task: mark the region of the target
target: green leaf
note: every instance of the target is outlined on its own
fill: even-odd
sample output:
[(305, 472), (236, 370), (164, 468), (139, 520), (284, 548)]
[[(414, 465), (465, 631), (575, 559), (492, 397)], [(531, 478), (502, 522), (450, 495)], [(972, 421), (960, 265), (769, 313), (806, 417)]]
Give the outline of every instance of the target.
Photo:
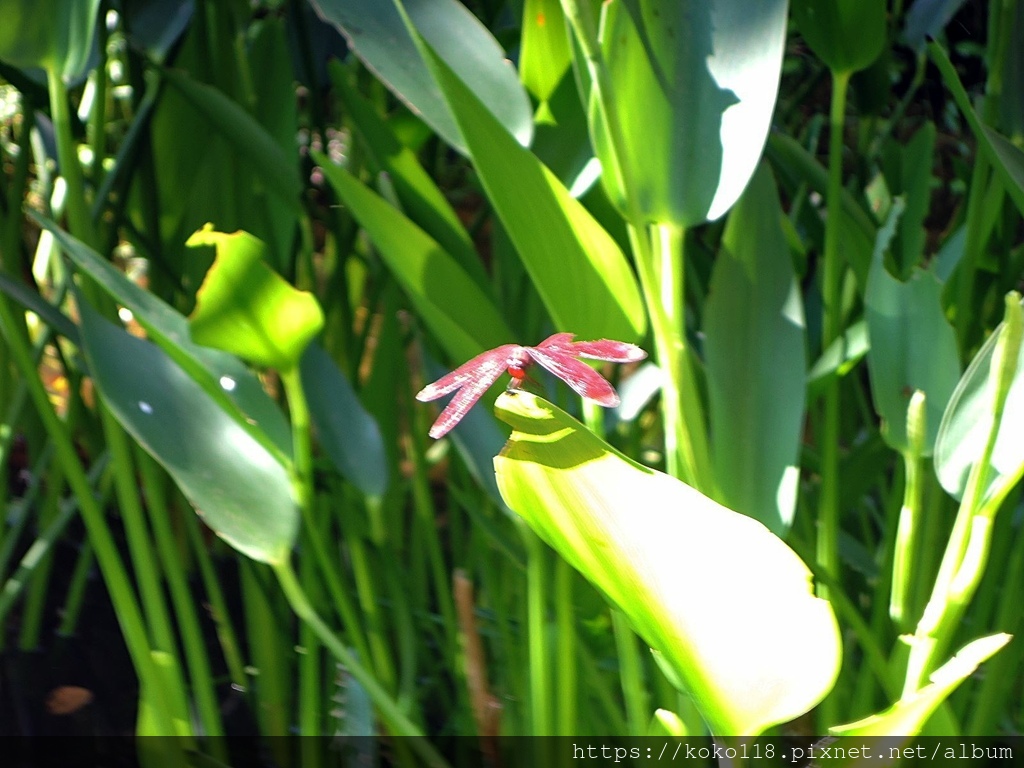
[(312, 4), (322, 18), (339, 29), (357, 55), (395, 95), (437, 132), (447, 143), (462, 153), (467, 152), (459, 129), (403, 17), (406, 12), (417, 32), (441, 54), (460, 80), (483, 100), (490, 115), (523, 145), (530, 144), (532, 129), (529, 101), (501, 47), (489, 32), (464, 5), (453, 0), (405, 0), (404, 9), (401, 0), (312, 0)]
[(716, 260), (704, 313), (706, 337), (704, 347), (709, 394), (711, 431), (714, 436), (712, 454), (715, 482), (727, 506), (761, 521), (775, 533), (782, 536), (791, 524), (796, 503), (799, 453), (803, 427), (806, 363), (803, 307), (781, 221), (783, 214), (770, 170), (765, 166), (757, 173), (729, 217), (722, 248)]
[(616, 242), (568, 192), (558, 179), (527, 150), (520, 147), (437, 55), (430, 53), (430, 63), (456, 117), (485, 190), (556, 326), (585, 338), (608, 338), (635, 340), (643, 334), (646, 320), (639, 291), (632, 271)]
[(301, 362), (302, 382), (312, 420), (320, 443), (338, 470), (366, 495), (376, 497), (382, 496), (388, 484), (388, 466), (380, 431), (376, 422), (361, 404), (352, 386), (327, 353), (315, 341), (306, 349)]
[(879, 233), (865, 297), (865, 310), (869, 342), (867, 359), (874, 406), (882, 421), (882, 434), (888, 444), (900, 452), (908, 452), (907, 413), (912, 393), (916, 390), (925, 392), (927, 429), (923, 455), (931, 455), (943, 414), (960, 376), (959, 356), (955, 332), (946, 319), (941, 304), (942, 285), (931, 272), (916, 269), (908, 282), (899, 282), (886, 271), (883, 257), (894, 235), (897, 222), (902, 210), (902, 200), (897, 199), (887, 222)]
[[(973, 466), (983, 454), (992, 427), (996, 388), (990, 374), (995, 351), (1006, 323), (1001, 323), (981, 348), (958, 383), (943, 417), (936, 441), (934, 463), (941, 485), (954, 497), (961, 499)], [(1016, 372), (1010, 385), (992, 454), (988, 482), (979, 497), (985, 499), (1016, 481), (1024, 470), (1024, 431), (1019, 426), (1024, 423), (1024, 346), (1016, 360)]]
[[(975, 672), (980, 665), (996, 653), (1010, 641), (1011, 635), (1000, 633), (975, 640), (964, 647), (951, 659), (930, 675), (930, 684), (903, 698), (885, 711), (868, 717), (854, 723), (830, 728), (829, 733), (837, 736), (888, 737), (911, 736), (918, 734), (934, 712), (962, 682)], [(886, 747), (890, 746), (890, 739), (885, 740)], [(864, 764), (862, 759), (857, 765)]]
[(295, 156), (287, 154), (261, 124), (238, 104), (216, 88), (196, 81), (181, 72), (171, 69), (164, 69), (161, 75), (178, 93), (209, 121), (210, 125), (230, 142), (231, 146), (236, 149), (261, 176), (266, 188), (288, 207), (298, 210), (302, 187), (298, 176)]
[(93, 38), (100, 0), (36, 0), (30, 3), (23, 0), (4, 0), (0, 6), (0, 59), (22, 68), (39, 67), (67, 82), (77, 79), (84, 71), (93, 46)]
[[(842, 235), (840, 246), (843, 261), (851, 266), (862, 292), (866, 286), (871, 263), (871, 256), (877, 228), (869, 216), (845, 187), (841, 192), (842, 213), (840, 223)], [(808, 188), (822, 196), (826, 195), (828, 171), (805, 149), (793, 137), (775, 131), (768, 139), (767, 152), (779, 179), (787, 178), (792, 185), (807, 184)]]
[(297, 366), (304, 350), (323, 327), (325, 317), (312, 293), (296, 290), (266, 264), (266, 245), (244, 231), (231, 234), (216, 232), (209, 227), (194, 234), (186, 244), (193, 246), (212, 245), (217, 251), (215, 261), (197, 295), (197, 306), (190, 320), (192, 338), (197, 343), (231, 352), (259, 366), (288, 371)]
[[(787, 8), (786, 0), (698, 0), (665, 3), (661, 0), (624, 0), (603, 5), (602, 48), (614, 110), (604, 107), (609, 120), (617, 120), (622, 146), (612, 147), (599, 111), (596, 89), (591, 89), (591, 130), (608, 192), (622, 211), (627, 211), (626, 199), (632, 195), (647, 221), (670, 222), (686, 227), (719, 218), (736, 202), (755, 170), (764, 148), (777, 95), (786, 36)], [(622, 168), (623, 190), (614, 169)]]
[(886, 40), (886, 0), (793, 0), (792, 7), (793, 17), (801, 34), (814, 52), (834, 73), (852, 73), (866, 68), (880, 55)]
[(1014, 202), (1019, 212), (1024, 216), (1024, 152), (996, 131), (982, 122), (972, 106), (970, 99), (946, 53), (938, 43), (933, 42), (928, 45), (929, 55), (939, 69), (945, 83), (954, 97), (959, 108), (968, 122), (978, 142), (978, 147), (992, 165), (1008, 194)]
[(567, 25), (559, 0), (528, 0), (524, 3), (519, 62), (519, 71), (522, 82), (538, 105), (534, 115), (535, 130), (531, 150), (570, 190), (572, 196), (578, 198), (596, 181), (599, 171), (590, 144), (586, 113), (577, 86)]
[(350, 86), (341, 65), (331, 61), (329, 71), (333, 82), (348, 113), (354, 122), (357, 135), (366, 147), (376, 169), (387, 174), (408, 217), (439, 243), (482, 290), (488, 290), (488, 278), (470, 237), (444, 195), (420, 164), (415, 152), (398, 141), (388, 124), (378, 116), (372, 105)]
[(510, 341), (513, 336), (491, 299), (436, 242), (400, 212), (342, 168), (331, 163), (326, 156), (313, 152), (314, 160), (319, 164), (340, 198), (373, 241), (383, 259), (404, 289), (421, 317), (452, 357), (461, 362), (485, 350)]
[(54, 222), (34, 214), (30, 214), (39, 225), (53, 234), (65, 254), (81, 272), (88, 275), (120, 305), (128, 309), (153, 341), (196, 381), (209, 396), (245, 430), (283, 463), (287, 462), (291, 452), (291, 440), (289, 427), (277, 404), (267, 395), (259, 381), (235, 356), (192, 343), (186, 318), (157, 297), (134, 283), (97, 253), (58, 227)]
[(82, 339), (90, 370), (105, 402), (122, 425), (166, 469), (212, 530), (244, 555), (268, 563), (282, 562), (289, 554), (297, 533), (298, 515), (288, 474), (283, 465), (231, 417), (179, 366), (157, 346), (134, 337), (99, 316), (86, 301), (80, 300)]
[(795, 553), (757, 521), (723, 507), (677, 480), (629, 461), (559, 409), (527, 392), (505, 392), (497, 399), (498, 416), (513, 426), (513, 436), (494, 462), (499, 488), (507, 504), (544, 540), (595, 585), (626, 614), (641, 637), (658, 653), (684, 685), (714, 735), (757, 735), (770, 725), (790, 720), (809, 710), (830, 690), (838, 672), (841, 651), (837, 625), (830, 604), (813, 595), (810, 572)]

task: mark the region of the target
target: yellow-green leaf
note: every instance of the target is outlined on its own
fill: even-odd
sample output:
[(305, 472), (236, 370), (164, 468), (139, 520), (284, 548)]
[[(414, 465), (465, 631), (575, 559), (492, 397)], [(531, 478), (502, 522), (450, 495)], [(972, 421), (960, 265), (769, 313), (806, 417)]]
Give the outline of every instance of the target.
[(231, 352), (259, 366), (286, 371), (296, 367), (305, 348), (320, 331), (324, 321), (322, 310), (312, 294), (296, 289), (266, 265), (266, 245), (245, 231), (228, 234), (213, 231), (209, 226), (191, 236), (187, 244), (191, 246), (211, 245), (217, 248), (216, 258), (197, 294), (197, 306), (190, 319), (192, 339), (197, 343)]
[(674, 478), (636, 464), (615, 451), (564, 412), (527, 392), (507, 392), (497, 399), (498, 416), (513, 426), (513, 435), (495, 462), (499, 490), (509, 507), (624, 612), (641, 635), (683, 683), (715, 735), (755, 735), (774, 724), (790, 720), (811, 709), (831, 688), (838, 672), (841, 651), (837, 624), (829, 602), (813, 596), (811, 573), (787, 545), (757, 521), (727, 509)]

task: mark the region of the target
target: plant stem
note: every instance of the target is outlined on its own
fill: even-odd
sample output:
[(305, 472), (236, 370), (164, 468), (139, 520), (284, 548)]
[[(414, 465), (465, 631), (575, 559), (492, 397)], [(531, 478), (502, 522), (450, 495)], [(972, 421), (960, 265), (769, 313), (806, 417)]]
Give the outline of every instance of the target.
[[(850, 73), (834, 72), (830, 117), (829, 168), (823, 278), (824, 304), (822, 350), (826, 349), (842, 334), (841, 282), (845, 271), (840, 246), (842, 211), (841, 207), (843, 138), (846, 97)], [(817, 560), (820, 568), (834, 580), (838, 581), (839, 487), (840, 394), (838, 378), (829, 381), (825, 394), (822, 445), (821, 490), (819, 510), (819, 526), (817, 544)], [(818, 584), (819, 596), (828, 599), (828, 588)]]
[(272, 566), (286, 598), (296, 616), (310, 626), (319, 639), (365, 689), (380, 712), (384, 721), (395, 736), (418, 737), (411, 746), (429, 765), (438, 768), (448, 768), (448, 764), (374, 677), (357, 660), (354, 655), (326, 625), (310, 604), (289, 562), (283, 561)]

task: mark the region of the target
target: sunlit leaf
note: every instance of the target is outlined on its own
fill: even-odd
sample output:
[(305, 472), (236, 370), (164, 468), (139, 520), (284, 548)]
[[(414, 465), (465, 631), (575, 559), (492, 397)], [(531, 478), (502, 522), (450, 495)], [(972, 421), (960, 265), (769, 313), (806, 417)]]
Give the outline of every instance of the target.
[(783, 214), (770, 171), (765, 166), (757, 173), (729, 217), (722, 248), (716, 260), (705, 310), (705, 352), (709, 397), (713, 468), (723, 504), (759, 520), (779, 536), (791, 525), (796, 500), (799, 452), (803, 429), (806, 361), (803, 308), (788, 248), (780, 224)]
[[(437, 132), (449, 144), (464, 153), (466, 149), (457, 124), (401, 14), (402, 0), (310, 0), (321, 17), (338, 28), (356, 53), (387, 87)], [(419, 34), (439, 51), (460, 80), (483, 100), (489, 113), (524, 145), (529, 144), (532, 130), (529, 101), (503, 51), (491, 34), (464, 5), (453, 0), (405, 0), (404, 9)]]
[[(994, 353), (1006, 324), (1000, 324), (979, 351), (960, 380), (950, 399), (936, 439), (934, 462), (937, 475), (943, 487), (956, 498), (962, 498), (972, 468), (982, 454), (992, 426), (995, 390), (990, 374)], [(981, 497), (989, 496), (995, 488), (1004, 488), (1007, 482), (1014, 482), (1024, 470), (1024, 431), (1019, 426), (1024, 423), (1024, 346), (1017, 358), (1016, 372), (1009, 390), (992, 455), (987, 483)]]
[(713, 0), (682, 0), (668, 4), (660, 0), (624, 0), (603, 4), (602, 47), (615, 106), (614, 114), (621, 134), (621, 179), (614, 173), (616, 157), (597, 110), (596, 91), (591, 89), (591, 130), (604, 171), (602, 178), (613, 200), (625, 212), (627, 196), (632, 195), (647, 220), (690, 226), (722, 216), (743, 192), (761, 157), (776, 101), (786, 36), (787, 0)]
[(267, 395), (257, 377), (233, 355), (194, 343), (189, 334), (188, 319), (150, 292), (137, 285), (97, 253), (61, 229), (51, 220), (32, 214), (35, 221), (53, 235), (65, 254), (78, 269), (89, 276), (120, 305), (129, 310), (151, 340), (159, 346), (227, 413), (258, 442), (285, 462), (291, 451), (290, 430), (282, 412), (275, 402)]
[(197, 343), (231, 352), (259, 366), (288, 371), (297, 366), (304, 350), (322, 328), (324, 320), (319, 304), (311, 293), (296, 290), (266, 264), (266, 245), (247, 233), (224, 234), (207, 228), (190, 237), (189, 245), (214, 245), (217, 250), (215, 261), (197, 295), (197, 306), (190, 320), (192, 338)]
[[(918, 734), (929, 718), (946, 698), (984, 662), (1006, 645), (1011, 639), (1010, 635), (1001, 633), (975, 640), (964, 647), (952, 658), (929, 676), (930, 683), (918, 691), (903, 698), (885, 711), (850, 724), (829, 728), (831, 734), (839, 736), (858, 736), (887, 737), (910, 736)], [(890, 744), (887, 738), (885, 744)]]
[(683, 683), (715, 735), (756, 735), (772, 724), (787, 721), (809, 710), (830, 690), (838, 672), (841, 653), (838, 629), (830, 604), (813, 595), (810, 572), (796, 554), (758, 521), (719, 505), (678, 480), (630, 462), (561, 410), (526, 392), (506, 392), (497, 399), (498, 416), (513, 426), (513, 435), (495, 463), (499, 488), (507, 504), (564, 558), (606, 594)]
[(246, 556), (265, 562), (279, 562), (288, 556), (297, 532), (298, 516), (287, 471), (282, 464), (210, 398), (194, 380), (155, 345), (132, 336), (99, 316), (84, 300), (78, 303), (82, 319), (82, 339), (91, 372), (106, 404), (121, 423), (168, 472), (211, 529)]
[(643, 334), (646, 320), (635, 276), (616, 242), (533, 154), (520, 147), (437, 55), (431, 54), (430, 62), (459, 123), (482, 183), (547, 309), (558, 328), (576, 333), (580, 338), (614, 338), (633, 341)]
[(326, 156), (314, 153), (314, 157), (344, 204), (369, 235), (389, 269), (402, 286), (420, 315), (455, 361), (461, 361), (476, 355), (481, 351), (511, 341), (513, 336), (489, 295), (429, 236), (400, 212), (342, 168), (330, 162)]

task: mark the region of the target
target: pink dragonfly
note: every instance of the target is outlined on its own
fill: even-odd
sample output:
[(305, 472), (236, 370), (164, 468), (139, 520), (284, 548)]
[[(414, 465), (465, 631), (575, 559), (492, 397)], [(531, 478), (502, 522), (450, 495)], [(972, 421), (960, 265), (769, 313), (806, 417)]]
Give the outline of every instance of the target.
[(619, 363), (640, 361), (647, 356), (638, 346), (623, 342), (607, 340), (573, 342), (574, 335), (570, 333), (556, 333), (534, 347), (506, 344), (482, 353), (421, 390), (415, 397), (422, 402), (431, 401), (458, 390), (429, 431), (430, 438), (439, 439), (449, 432), (507, 369), (512, 378), (508, 389), (517, 389), (527, 374), (526, 369), (535, 361), (569, 385), (578, 394), (605, 407), (616, 407), (620, 401), (612, 385), (593, 369), (576, 358), (580, 357)]

